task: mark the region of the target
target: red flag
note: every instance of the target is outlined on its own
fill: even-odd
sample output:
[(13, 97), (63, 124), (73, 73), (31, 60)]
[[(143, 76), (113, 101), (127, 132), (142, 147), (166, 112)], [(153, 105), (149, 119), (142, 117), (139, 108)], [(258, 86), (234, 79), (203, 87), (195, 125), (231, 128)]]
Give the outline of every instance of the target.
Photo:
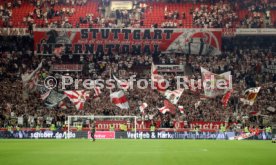
[(166, 100), (164, 100), (164, 105), (168, 108), (169, 108), (171, 112), (176, 110), (176, 108), (170, 101)]
[(223, 105), (223, 106), (225, 109), (227, 105), (233, 91), (234, 90), (230, 90), (228, 91), (227, 91), (225, 95), (223, 97), (221, 101)]

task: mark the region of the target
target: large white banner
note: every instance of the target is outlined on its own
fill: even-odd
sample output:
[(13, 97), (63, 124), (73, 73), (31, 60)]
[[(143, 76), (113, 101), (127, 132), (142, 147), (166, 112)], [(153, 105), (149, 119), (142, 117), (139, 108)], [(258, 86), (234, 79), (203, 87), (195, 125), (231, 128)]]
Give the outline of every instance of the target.
[[(204, 94), (206, 97), (213, 98), (217, 96), (224, 95), (228, 90), (232, 89), (232, 82), (231, 71), (220, 74), (215, 74), (201, 67), (201, 71), (202, 77), (203, 82)], [(220, 83), (223, 81), (225, 83)]]

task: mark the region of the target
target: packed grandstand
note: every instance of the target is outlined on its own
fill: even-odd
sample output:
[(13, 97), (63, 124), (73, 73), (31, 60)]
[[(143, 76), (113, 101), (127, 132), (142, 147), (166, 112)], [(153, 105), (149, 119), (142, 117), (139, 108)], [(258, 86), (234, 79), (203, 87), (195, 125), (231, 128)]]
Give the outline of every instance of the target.
[[(80, 115), (85, 116), (136, 116), (138, 121), (146, 124), (137, 130), (149, 130), (154, 126), (156, 130), (165, 128), (169, 128), (174, 131), (181, 130), (194, 131), (197, 127), (203, 130), (221, 131), (222, 125), (226, 125), (228, 130), (242, 132), (250, 128), (255, 129), (259, 128), (269, 132), (275, 120), (276, 92), (276, 69), (275, 65), (276, 41), (276, 2), (272, 0), (170, 0), (131, 1), (131, 9), (122, 9), (108, 0), (9, 0), (0, 2), (0, 92), (2, 96), (0, 104), (0, 128), (9, 129), (48, 128), (54, 125), (56, 129), (67, 129), (68, 116)], [(232, 76), (232, 90), (223, 91), (207, 97), (205, 89), (190, 86), (181, 93), (177, 101), (171, 100), (167, 97), (169, 92), (177, 91), (177, 78), (182, 77), (195, 80), (204, 79), (204, 70), (213, 75), (220, 75), (229, 71)], [(149, 79), (157, 75), (169, 81), (169, 87), (163, 91), (149, 88), (141, 89), (137, 87), (121, 90), (122, 83), (119, 79), (129, 79), (133, 74), (138, 79)], [(62, 89), (62, 76), (70, 76), (75, 79), (115, 79), (118, 86), (114, 89), (100, 88), (96, 86), (88, 91), (82, 84), (77, 91), (72, 84)], [(58, 81), (58, 85), (52, 89), (45, 88), (45, 81), (50, 75)], [(118, 105), (118, 99), (112, 99), (115, 94), (123, 94), (128, 105), (124, 106)], [(83, 100), (78, 100), (81, 94)], [(114, 129), (122, 130), (119, 126)], [(101, 130), (110, 130), (108, 127)]]

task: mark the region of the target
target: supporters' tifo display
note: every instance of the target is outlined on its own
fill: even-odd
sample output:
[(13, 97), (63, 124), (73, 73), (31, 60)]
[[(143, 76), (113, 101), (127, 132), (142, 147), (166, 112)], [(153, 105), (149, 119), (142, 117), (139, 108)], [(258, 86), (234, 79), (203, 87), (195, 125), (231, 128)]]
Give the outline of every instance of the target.
[[(275, 110), (275, 73), (276, 31), (274, 27), (276, 17), (275, 2), (267, 0), (266, 4), (261, 1), (202, 1), (198, 4), (191, 1), (131, 1), (55, 0), (34, 1), (30, 0), (17, 0), (0, 2), (1, 20), (0, 36), (1, 40), (1, 92), (3, 97), (1, 102), (0, 125), (4, 130), (25, 131), (37, 131), (45, 128), (50, 130), (69, 134), (89, 128), (91, 120), (99, 131), (126, 131), (118, 136), (127, 138), (128, 132), (143, 135), (142, 131), (176, 132), (184, 136), (187, 131), (196, 137), (205, 138), (202, 133), (226, 132), (221, 135), (216, 133), (216, 138), (233, 139), (241, 139), (238, 136), (260, 139), (271, 139)], [(23, 134), (4, 132), (1, 137), (30, 137)], [(119, 116), (115, 119), (100, 119), (96, 121), (97, 116)], [(135, 117), (135, 121), (127, 118), (120, 119), (119, 115)], [(84, 118), (73, 118), (69, 123), (68, 116), (84, 116)], [(119, 121), (121, 125), (126, 124), (126, 130), (115, 124)], [(98, 125), (103, 120), (107, 126), (103, 128)], [(95, 120), (86, 119), (90, 117), (94, 116)]]
[[(90, 163), (101, 164), (150, 164), (140, 160), (133, 163), (126, 159), (121, 161), (107, 162), (108, 158), (116, 159), (127, 155), (131, 158), (138, 155), (147, 158), (146, 153), (152, 156), (153, 164), (184, 164), (180, 154), (190, 160), (187, 164), (227, 164), (231, 163), (242, 164), (275, 164), (275, 158), (269, 159), (267, 149), (273, 153), (275, 149), (268, 147), (268, 143), (275, 142), (276, 130), (276, 0), (94, 0), (0, 0), (0, 91), (1, 95), (0, 108), (0, 139), (19, 139), (14, 141), (0, 140), (0, 162), (6, 164), (23, 164), (19, 160), (31, 160), (33, 152), (21, 149), (30, 141), (21, 139), (66, 139), (69, 146), (57, 145), (47, 145), (43, 151), (39, 146), (36, 153), (38, 159), (49, 158), (61, 148), (60, 162), (64, 157), (63, 164), (86, 164)], [(229, 159), (205, 162), (198, 155), (214, 160), (215, 151), (227, 155), (239, 153), (236, 163)], [(251, 155), (252, 162), (243, 162), (240, 155)], [(137, 147), (134, 139), (155, 139), (150, 141), (142, 140), (151, 144), (146, 146), (136, 140)], [(77, 153), (86, 155), (73, 160)], [(240, 140), (253, 140), (242, 143), (236, 142)], [(179, 150), (180, 146), (187, 147), (185, 151)], [(11, 153), (15, 159), (10, 159), (7, 153)], [(178, 141), (171, 139), (182, 139), (190, 142)], [(219, 142), (214, 140), (229, 140), (229, 142)], [(267, 161), (256, 160), (261, 156)], [(256, 149), (265, 155), (257, 155)], [(204, 140), (213, 140), (213, 145)], [(42, 147), (41, 141), (34, 141)], [(47, 160), (40, 162), (51, 164)], [(85, 145), (82, 149), (75, 147)], [(88, 154), (94, 158), (90, 161)], [(118, 145), (121, 151), (116, 150)], [(90, 150), (90, 146), (96, 149)], [(85, 141), (79, 139), (90, 139)], [(188, 140), (198, 140), (193, 142)]]

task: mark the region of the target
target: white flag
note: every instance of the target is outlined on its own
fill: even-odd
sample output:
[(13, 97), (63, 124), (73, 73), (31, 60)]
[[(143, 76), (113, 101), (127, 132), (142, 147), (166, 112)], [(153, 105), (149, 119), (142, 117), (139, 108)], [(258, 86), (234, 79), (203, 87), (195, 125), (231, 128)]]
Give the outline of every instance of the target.
[(166, 99), (167, 99), (173, 104), (177, 104), (177, 103), (179, 100), (184, 90), (185, 89), (176, 89), (178, 90), (170, 91), (171, 90), (166, 90), (165, 95)]
[[(204, 93), (204, 94), (206, 97), (213, 98), (217, 96), (223, 95), (228, 91), (232, 89), (231, 71), (227, 72), (217, 75), (219, 74), (215, 74), (201, 67), (202, 80), (206, 83), (204, 85), (203, 83)], [(225, 86), (222, 90), (222, 79), (225, 83), (226, 82)]]
[(196, 109), (200, 106), (201, 102), (202, 101), (197, 101), (199, 102), (195, 103), (195, 109)]

